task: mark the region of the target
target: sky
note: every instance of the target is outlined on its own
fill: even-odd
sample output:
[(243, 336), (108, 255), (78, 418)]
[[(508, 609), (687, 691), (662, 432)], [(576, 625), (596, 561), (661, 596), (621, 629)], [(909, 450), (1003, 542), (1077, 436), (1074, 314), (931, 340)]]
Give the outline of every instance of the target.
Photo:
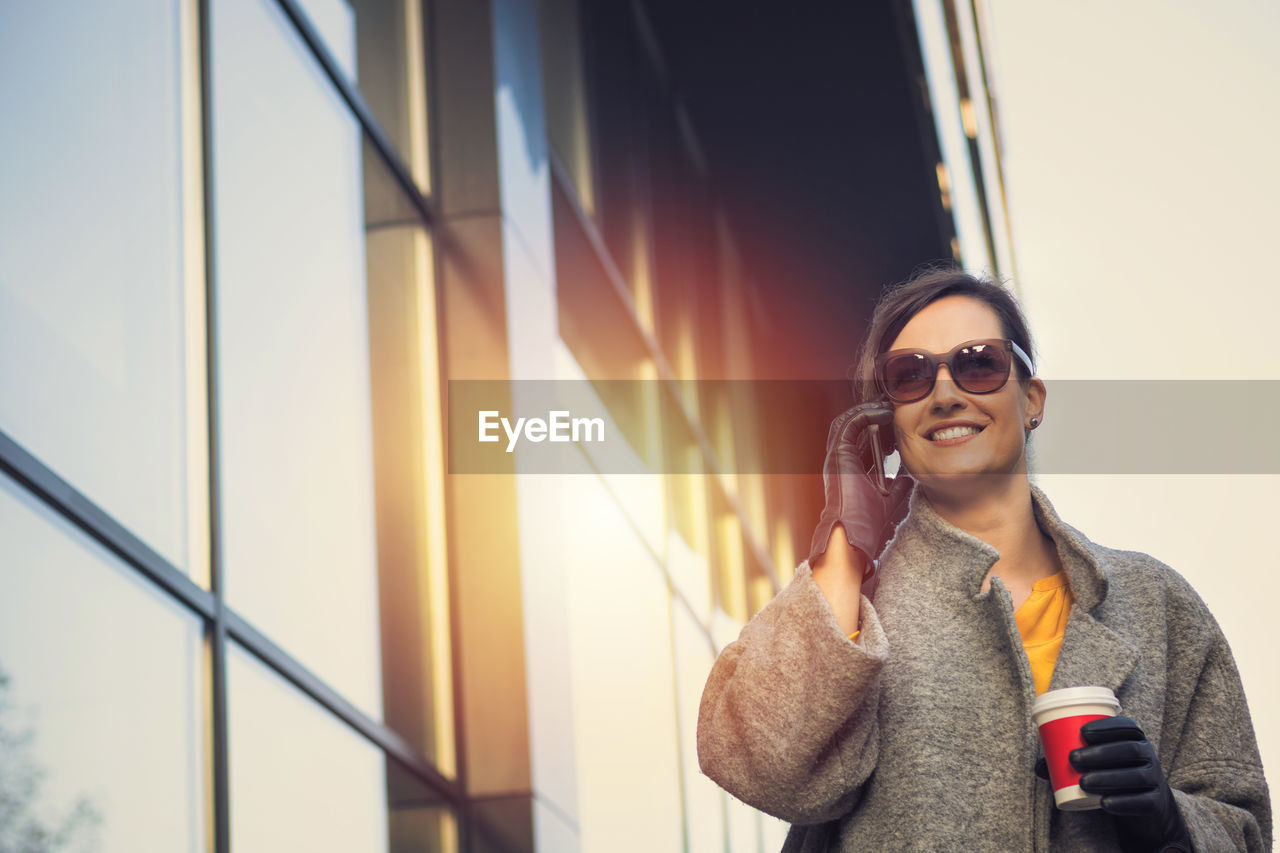
[[(1274, 167), (1280, 115), (1275, 106), (1280, 87), (1280, 4), (1238, 0), (1210, 3), (1082, 0), (1069, 8), (1014, 0), (986, 0), (987, 53), (997, 105), (1020, 294), (1038, 342), (1040, 374), (1049, 379), (1280, 379), (1280, 356), (1271, 343), (1280, 300), (1271, 246), (1279, 229), (1280, 171)], [(1150, 552), (1187, 578), (1209, 605), (1231, 645), (1243, 679), (1274, 801), (1280, 763), (1280, 689), (1275, 685), (1270, 603), (1280, 599), (1280, 559), (1272, 537), (1274, 508), (1280, 507), (1280, 476), (1088, 476), (1044, 475), (1037, 478), (1065, 519), (1102, 545)], [(1211, 453), (1215, 441), (1230, 440), (1232, 418), (1277, 418), (1260, 386), (1217, 422), (1194, 410), (1178, 423), (1152, 423), (1150, 429), (1185, 433), (1187, 454)], [(1042, 429), (1052, 429), (1054, 411), (1049, 398)]]

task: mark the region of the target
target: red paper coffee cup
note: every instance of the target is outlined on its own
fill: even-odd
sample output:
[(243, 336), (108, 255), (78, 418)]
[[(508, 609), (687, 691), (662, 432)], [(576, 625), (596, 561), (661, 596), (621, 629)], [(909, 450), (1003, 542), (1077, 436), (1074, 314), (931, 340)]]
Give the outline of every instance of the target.
[(1080, 727), (1091, 720), (1114, 716), (1119, 713), (1120, 705), (1111, 689), (1097, 686), (1085, 686), (1059, 689), (1044, 693), (1036, 698), (1032, 707), (1033, 722), (1037, 728), (1044, 752), (1057, 807), (1063, 810), (1084, 810), (1100, 808), (1100, 797), (1088, 794), (1079, 787), (1080, 774), (1071, 765), (1068, 756), (1071, 750), (1087, 745), (1080, 734)]

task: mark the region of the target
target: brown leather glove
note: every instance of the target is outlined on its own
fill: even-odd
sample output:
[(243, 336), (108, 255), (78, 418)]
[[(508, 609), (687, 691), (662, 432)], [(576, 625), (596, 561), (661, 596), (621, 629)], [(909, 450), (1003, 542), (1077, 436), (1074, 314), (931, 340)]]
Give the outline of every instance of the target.
[(872, 480), (875, 471), (870, 426), (874, 424), (891, 436), (893, 409), (887, 401), (876, 401), (857, 405), (837, 416), (830, 426), (823, 475), (826, 503), (812, 539), (809, 560), (810, 564), (825, 551), (835, 524), (840, 523), (850, 545), (862, 552), (867, 561), (864, 583), (871, 579), (875, 571), (875, 561), (898, 524), (906, 513), (913, 480), (904, 472), (886, 482), (889, 494), (883, 495)]

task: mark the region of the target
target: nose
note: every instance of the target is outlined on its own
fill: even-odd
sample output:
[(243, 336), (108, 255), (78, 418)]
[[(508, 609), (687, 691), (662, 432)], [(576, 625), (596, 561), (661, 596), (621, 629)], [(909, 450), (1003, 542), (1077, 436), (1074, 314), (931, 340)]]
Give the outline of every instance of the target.
[(935, 382), (930, 397), (930, 408), (934, 410), (943, 410), (952, 409), (965, 405), (965, 400), (954, 380), (947, 365), (941, 363), (936, 370)]

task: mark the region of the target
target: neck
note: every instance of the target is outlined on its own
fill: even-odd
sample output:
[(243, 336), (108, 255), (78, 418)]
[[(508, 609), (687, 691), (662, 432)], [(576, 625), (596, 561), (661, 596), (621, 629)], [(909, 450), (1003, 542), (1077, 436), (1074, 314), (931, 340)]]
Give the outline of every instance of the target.
[(1028, 477), (1024, 471), (1007, 476), (982, 476), (980, 489), (955, 490), (921, 485), (930, 504), (940, 517), (954, 526), (991, 545), (1000, 553), (1000, 558), (987, 575), (997, 574), (1008, 584), (1028, 585), (1059, 570), (1056, 548), (1051, 539), (1042, 532), (1035, 520)]

